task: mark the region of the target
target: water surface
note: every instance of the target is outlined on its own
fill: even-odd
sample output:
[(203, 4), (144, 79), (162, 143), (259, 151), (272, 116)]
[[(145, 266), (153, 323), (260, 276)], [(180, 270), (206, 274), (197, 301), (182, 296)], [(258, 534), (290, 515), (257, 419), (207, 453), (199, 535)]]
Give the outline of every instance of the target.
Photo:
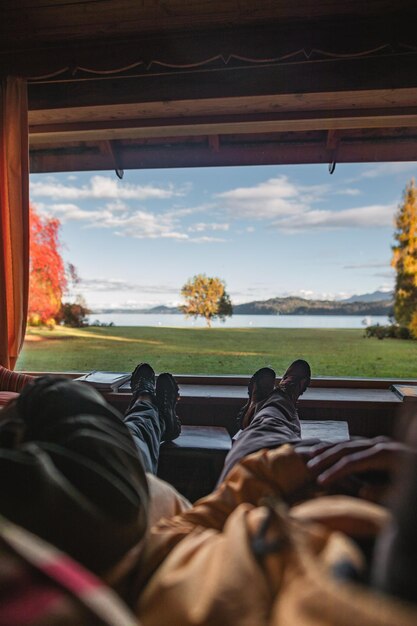
[[(373, 324), (389, 324), (388, 316), (368, 316), (358, 315), (352, 316), (330, 315), (235, 315), (223, 322), (216, 320), (212, 322), (212, 326), (218, 328), (319, 328), (335, 328), (339, 329), (360, 328)], [(201, 318), (187, 318), (181, 314), (149, 314), (127, 313), (110, 313), (96, 314), (92, 313), (89, 317), (90, 324), (97, 320), (101, 323), (109, 324), (111, 322), (117, 326), (153, 326), (187, 328), (198, 328), (206, 326), (206, 322)]]

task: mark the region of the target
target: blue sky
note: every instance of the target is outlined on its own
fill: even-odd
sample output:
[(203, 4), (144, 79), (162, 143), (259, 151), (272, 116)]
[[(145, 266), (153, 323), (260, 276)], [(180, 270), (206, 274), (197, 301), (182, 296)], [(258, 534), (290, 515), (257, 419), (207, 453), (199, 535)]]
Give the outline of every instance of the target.
[(91, 308), (116, 307), (132, 308), (180, 302), (180, 289), (188, 278), (198, 273), (218, 276), (225, 280), (233, 302), (237, 303), (283, 295), (298, 295), (317, 298), (338, 298), (392, 287), (394, 278), (390, 263), (394, 215), (406, 184), (417, 171), (417, 163), (338, 164), (332, 177), (324, 165), (273, 166), (126, 171), (122, 181), (118, 180), (114, 172), (100, 172), (31, 175), (31, 200), (42, 215), (60, 218), (63, 257), (75, 265), (82, 280), (77, 289)]

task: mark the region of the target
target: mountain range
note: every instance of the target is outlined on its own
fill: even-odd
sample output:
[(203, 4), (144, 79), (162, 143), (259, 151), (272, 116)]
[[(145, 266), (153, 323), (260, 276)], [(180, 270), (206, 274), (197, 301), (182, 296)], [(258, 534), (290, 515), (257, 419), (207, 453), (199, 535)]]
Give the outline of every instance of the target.
[[(277, 315), (281, 314), (286, 315), (391, 315), (393, 307), (393, 293), (377, 291), (369, 294), (356, 295), (344, 300), (315, 300), (292, 296), (286, 297), (277, 297), (262, 301), (254, 301), (233, 306), (233, 315), (243, 314), (248, 315)], [(96, 310), (95, 313), (135, 313), (158, 314), (177, 314), (182, 312), (179, 308), (162, 305), (144, 309), (127, 309), (117, 308)]]
[(393, 292), (388, 292), (379, 290), (374, 292), (365, 294), (358, 295), (354, 295), (346, 299), (341, 300), (341, 302), (349, 303), (352, 302), (372, 302), (393, 300), (394, 295)]

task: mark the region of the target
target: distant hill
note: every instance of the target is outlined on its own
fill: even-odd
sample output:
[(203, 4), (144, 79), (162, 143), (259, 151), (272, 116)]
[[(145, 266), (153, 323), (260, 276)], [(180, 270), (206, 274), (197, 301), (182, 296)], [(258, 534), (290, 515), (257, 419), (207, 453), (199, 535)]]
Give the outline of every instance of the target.
[(373, 302), (363, 301), (348, 302), (324, 300), (308, 300), (303, 298), (293, 297), (287, 297), (285, 298), (274, 298), (263, 301), (255, 301), (234, 306), (234, 314), (243, 314), (252, 315), (256, 314), (273, 315), (281, 314), (286, 315), (391, 315), (393, 303), (391, 299)]
[(388, 301), (392, 301), (393, 297), (393, 292), (374, 291), (376, 292), (359, 295), (354, 295), (349, 298), (341, 300), (340, 302), (348, 303), (355, 302), (369, 302)]
[[(348, 299), (339, 301), (329, 300), (313, 300), (297, 297), (277, 297), (262, 301), (254, 301), (233, 306), (233, 315), (276, 315), (280, 314), (285, 315), (361, 315), (365, 316), (380, 315), (391, 315), (393, 307), (393, 294), (377, 291), (372, 294), (365, 294), (352, 297)], [(170, 307), (161, 305), (145, 309), (124, 309), (118, 308), (97, 310), (93, 313), (121, 313), (170, 314), (182, 313), (179, 307)]]
[(175, 314), (181, 313), (181, 310), (177, 307), (170, 307), (163, 305), (159, 305), (142, 311), (145, 313), (154, 314), (172, 314), (177, 313)]
[(159, 305), (151, 308), (105, 308), (95, 309), (92, 314), (169, 314), (182, 313), (178, 307), (170, 307), (163, 305)]

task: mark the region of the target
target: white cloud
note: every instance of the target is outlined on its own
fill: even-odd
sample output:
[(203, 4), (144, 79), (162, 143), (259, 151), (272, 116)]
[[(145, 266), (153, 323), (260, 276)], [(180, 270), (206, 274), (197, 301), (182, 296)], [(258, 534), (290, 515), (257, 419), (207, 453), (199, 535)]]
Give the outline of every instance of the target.
[(223, 243), (227, 241), (223, 238), (207, 236), (202, 236), (197, 238), (189, 239), (190, 244), (191, 243)]
[[(364, 270), (368, 269), (373, 270), (379, 270), (374, 272), (369, 273), (369, 275), (376, 277), (393, 280), (395, 276), (395, 269), (390, 267), (390, 262), (387, 258), (386, 262), (382, 261), (356, 263), (344, 266), (343, 269), (353, 269)], [(383, 291), (387, 289), (380, 288)], [(389, 289), (392, 289), (392, 285), (391, 287)]]
[(395, 276), (395, 272), (394, 269), (387, 269), (386, 271), (376, 272), (373, 275), (373, 276), (381, 278), (389, 279), (394, 280)]
[[(242, 187), (233, 189), (216, 195), (215, 197), (222, 201), (224, 208), (230, 216), (236, 219), (273, 219), (274, 217), (296, 213), (301, 213), (309, 208), (302, 196), (300, 191), (285, 175), (280, 177), (271, 179), (252, 187)], [(311, 187), (311, 194), (314, 187)]]
[[(219, 243), (225, 240), (217, 237), (204, 236), (194, 237), (186, 232), (181, 223), (181, 218), (190, 214), (195, 209), (184, 209), (180, 208), (158, 213), (150, 212), (144, 209), (132, 209), (126, 204), (119, 200), (115, 200), (96, 210), (86, 210), (73, 203), (59, 203), (48, 205), (41, 203), (37, 203), (38, 211), (45, 216), (58, 217), (62, 223), (70, 221), (78, 221), (83, 223), (85, 228), (112, 229), (117, 236), (130, 237), (138, 239), (169, 239), (194, 243)], [(229, 224), (202, 224), (205, 228), (188, 229), (192, 233), (200, 233), (206, 230), (212, 231), (228, 231)]]
[(41, 211), (43, 215), (51, 215), (59, 218), (63, 223), (71, 220), (84, 222), (86, 227), (95, 228), (113, 229), (120, 236), (128, 236), (141, 239), (169, 238), (179, 240), (187, 239), (190, 237), (178, 227), (177, 221), (171, 214), (157, 213), (151, 213), (144, 210), (135, 210), (131, 211), (123, 206), (118, 205), (114, 208), (111, 204), (102, 209), (94, 210), (85, 210), (74, 204), (52, 204), (47, 207), (43, 205)]
[(345, 292), (336, 292), (320, 291), (301, 289), (284, 292), (281, 297), (286, 297), (290, 296), (303, 298), (309, 300), (337, 300), (342, 299), (350, 296)]
[(109, 177), (96, 175), (92, 177), (87, 185), (79, 186), (64, 185), (52, 179), (45, 182), (35, 181), (31, 183), (31, 197), (46, 197), (59, 200), (96, 199), (113, 199), (117, 200), (128, 199), (140, 200), (157, 199), (166, 199), (178, 196), (184, 196), (189, 190), (189, 185), (179, 188), (175, 188), (173, 184), (169, 184), (165, 187), (150, 185), (139, 185), (123, 182)]
[(392, 281), (389, 283), (383, 283), (377, 288), (379, 291), (386, 292), (392, 292), (393, 288), (393, 286)]
[(306, 230), (317, 229), (363, 228), (392, 226), (394, 213), (397, 208), (392, 204), (386, 205), (373, 205), (337, 211), (327, 210), (310, 210), (300, 213), (283, 217), (275, 221), (272, 225), (277, 229), (289, 233), (293, 233)]
[(122, 279), (98, 277), (99, 278), (81, 279), (79, 286), (80, 288), (94, 292), (114, 292), (112, 291), (123, 292), (121, 291), (144, 293), (142, 292), (158, 294), (163, 293), (178, 294), (180, 290), (180, 286), (166, 285), (149, 285), (127, 281)]
[(90, 211), (85, 210), (74, 204), (69, 203), (67, 204), (53, 204), (41, 210), (41, 213), (45, 215), (57, 217), (64, 223), (68, 221), (92, 221), (104, 219), (112, 214), (111, 211), (106, 210)]
[(304, 198), (308, 203), (320, 201), (325, 197), (335, 192), (331, 184), (319, 184), (315, 185), (302, 185), (297, 188), (298, 194)]
[(184, 207), (174, 206), (166, 212), (165, 210), (165, 215), (170, 216), (177, 218), (186, 217), (195, 214), (209, 211), (217, 206), (213, 203), (206, 203), (191, 207)]
[(320, 215), (329, 214), (334, 212), (313, 211), (312, 205), (322, 201), (332, 195), (340, 195), (355, 196), (360, 194), (360, 190), (353, 188), (339, 188), (329, 184), (305, 185), (297, 185), (291, 182), (286, 175), (264, 181), (252, 187), (240, 187), (215, 195), (216, 199), (223, 204), (223, 209), (228, 213), (229, 217), (235, 219), (272, 220), (278, 219), (276, 224), (284, 224), (287, 220), (292, 223), (297, 224), (307, 216), (307, 221), (314, 222)]
[(389, 266), (389, 261), (387, 260), (385, 261), (366, 262), (360, 263), (356, 263), (343, 266), (343, 269), (372, 269), (385, 268)]
[(336, 190), (334, 193), (337, 195), (343, 195), (352, 196), (356, 196), (361, 194), (361, 192), (359, 189), (355, 188), (346, 188), (344, 189)]
[[(361, 191), (352, 187), (342, 188), (334, 184), (298, 185), (283, 175), (272, 178), (252, 186), (238, 187), (214, 195), (212, 202), (190, 207), (172, 205), (158, 212), (150, 211), (146, 207), (138, 206), (138, 200), (158, 199), (168, 201), (185, 194), (190, 187), (127, 184), (110, 177), (96, 175), (91, 178), (88, 183), (80, 187), (62, 184), (52, 177), (45, 178), (45, 182), (32, 182), (32, 194), (40, 199), (61, 200), (47, 205), (42, 201), (37, 204), (43, 214), (56, 216), (63, 222), (73, 220), (82, 222), (85, 228), (111, 229), (118, 236), (140, 239), (169, 239), (194, 243), (219, 243), (225, 241), (217, 235), (231, 231), (231, 224), (238, 220), (263, 220), (268, 227), (287, 233), (293, 233), (314, 229), (365, 228), (391, 226), (396, 207), (392, 204), (371, 205), (338, 210), (322, 208), (317, 203), (329, 200), (329, 196), (357, 196)], [(189, 217), (199, 213), (209, 213), (215, 222), (205, 221), (206, 215), (200, 217), (201, 221), (190, 223)], [(91, 211), (79, 206), (75, 200), (86, 204), (92, 199), (104, 201), (101, 207), (97, 201)], [(242, 223), (237, 233), (254, 232), (254, 225)], [(379, 164), (386, 166), (405, 164)]]
[(187, 228), (189, 232), (195, 232), (216, 231), (228, 231), (230, 225), (227, 223), (196, 223)]
[[(176, 222), (171, 216), (167, 216), (163, 214), (155, 214), (140, 210), (129, 215), (113, 216), (102, 226), (114, 228), (117, 235), (128, 236), (139, 239), (147, 239), (166, 238), (179, 240), (188, 239), (188, 235), (177, 228)], [(98, 228), (101, 223), (97, 223), (93, 225)]]
[(395, 174), (417, 173), (417, 162), (390, 162), (388, 163), (380, 163), (370, 167), (363, 172), (358, 178), (376, 178), (382, 176), (397, 175)]
[(106, 208), (111, 211), (124, 211), (129, 210), (129, 208), (127, 204), (118, 199), (114, 201), (106, 203)]

